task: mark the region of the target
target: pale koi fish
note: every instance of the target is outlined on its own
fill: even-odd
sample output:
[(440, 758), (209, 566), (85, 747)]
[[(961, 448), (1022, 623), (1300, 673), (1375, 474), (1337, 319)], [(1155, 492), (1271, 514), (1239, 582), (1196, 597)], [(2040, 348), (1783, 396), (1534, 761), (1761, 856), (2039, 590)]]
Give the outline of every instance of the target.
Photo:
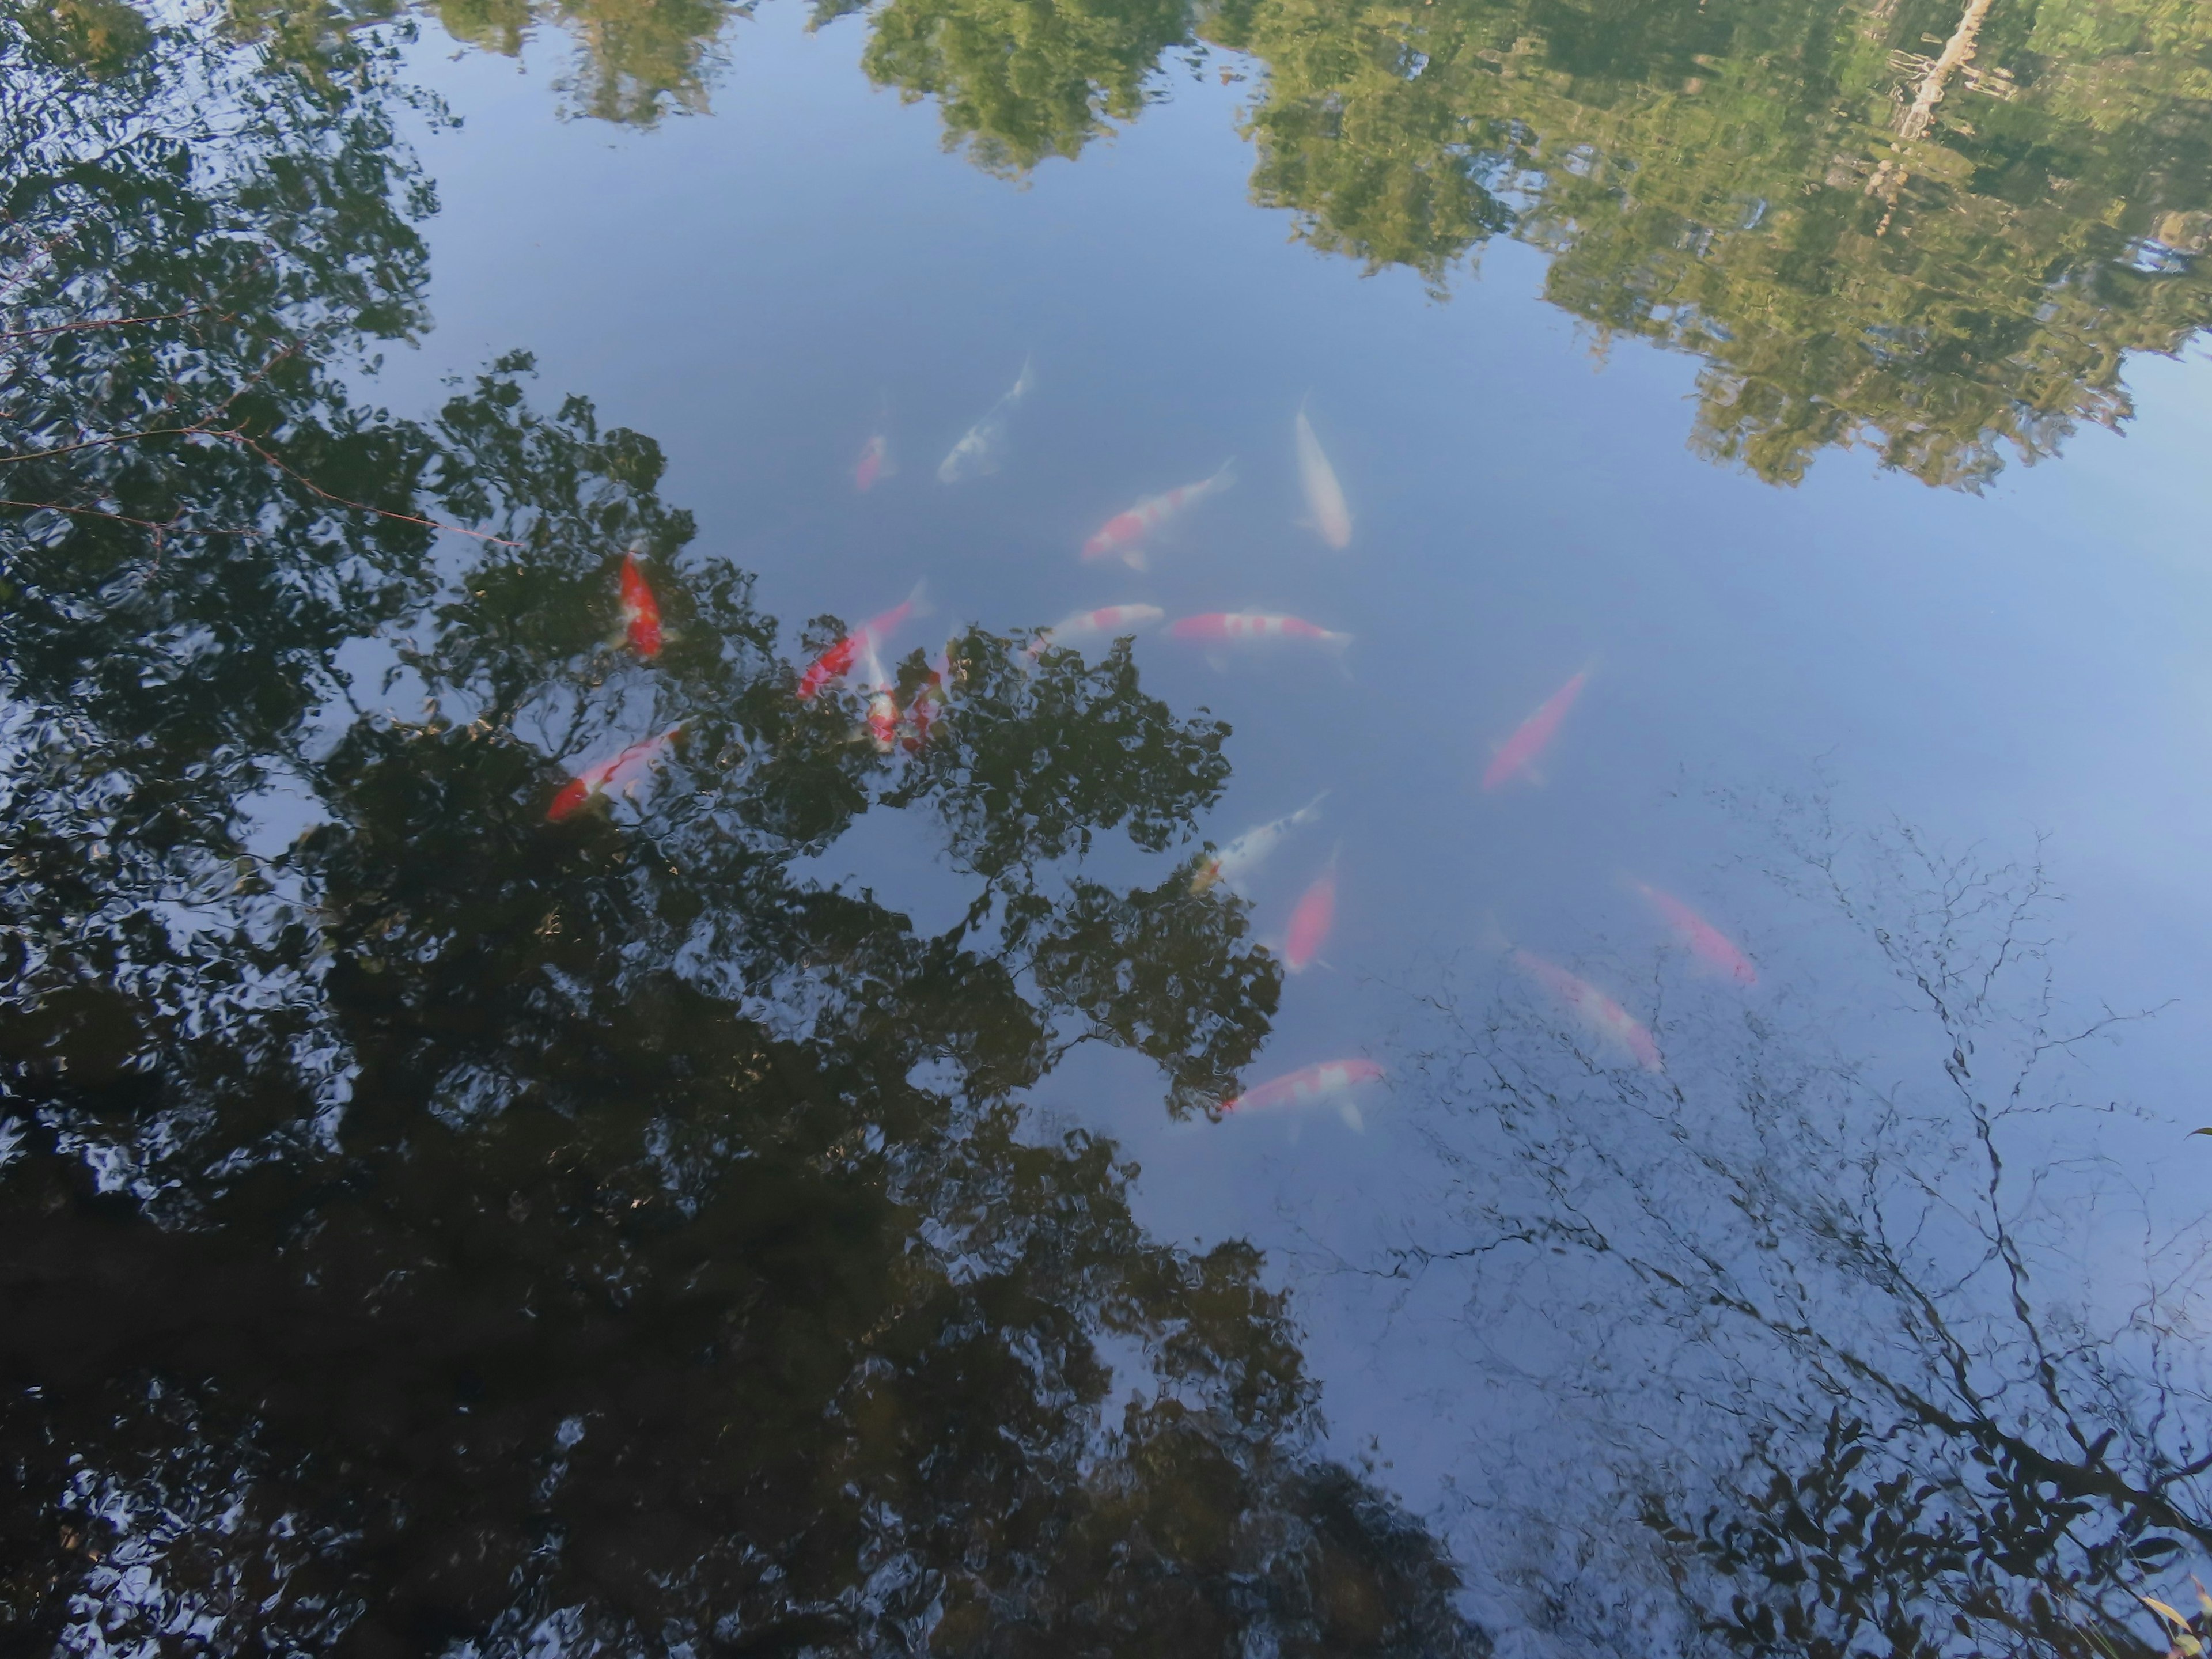
[(948, 700), (948, 684), (951, 678), (949, 653), (942, 653), (930, 667), (904, 714), (908, 733), (901, 741), (908, 753), (918, 753), (926, 742), (934, 724), (943, 716)]
[(627, 642), (640, 656), (649, 659), (657, 655), (664, 643), (659, 610), (656, 597), (643, 574), (635, 549), (625, 553), (620, 576), (620, 599)]
[(1302, 402), (1295, 421), (1295, 444), (1300, 478), (1310, 516), (1310, 523), (1329, 547), (1340, 550), (1348, 545), (1352, 534), (1352, 520), (1340, 484), (1311, 427)]
[(1136, 571), (1146, 569), (1147, 559), (1141, 543), (1171, 518), (1207, 495), (1230, 488), (1234, 483), (1233, 459), (1207, 478), (1156, 495), (1147, 496), (1108, 520), (1084, 545), (1081, 556), (1088, 562), (1115, 554)]
[(1015, 385), (959, 440), (940, 464), (937, 473), (942, 482), (951, 483), (998, 471), (1004, 452), (1009, 416), (1033, 387), (1033, 361), (1027, 356)]
[(908, 599), (892, 610), (874, 617), (823, 651), (803, 673), (796, 689), (800, 700), (811, 700), (832, 682), (845, 676), (864, 654), (872, 653), (921, 605), (923, 586), (919, 583)]
[(1644, 883), (1632, 884), (1696, 961), (1711, 971), (1724, 974), (1745, 987), (1757, 982), (1756, 969), (1736, 945), (1686, 903)]
[(1310, 640), (1339, 651), (1352, 642), (1352, 635), (1330, 631), (1297, 617), (1267, 613), (1205, 613), (1179, 619), (1167, 629), (1171, 638), (1209, 643), (1240, 643), (1273, 639)]
[(1347, 1126), (1356, 1131), (1364, 1130), (1364, 1121), (1352, 1096), (1360, 1087), (1382, 1079), (1383, 1068), (1371, 1060), (1358, 1058), (1314, 1064), (1273, 1079), (1222, 1103), (1224, 1113), (1241, 1113), (1279, 1108), (1308, 1107), (1332, 1103)]
[(902, 714), (895, 695), (896, 688), (887, 677), (872, 641), (865, 653), (869, 682), (873, 687), (867, 704), (865, 724), (867, 734), (878, 753), (889, 753), (895, 747)]
[(1332, 929), (1334, 917), (1336, 893), (1336, 856), (1333, 854), (1328, 865), (1302, 896), (1293, 911), (1286, 937), (1284, 955), (1285, 964), (1292, 973), (1302, 973), (1315, 963)]
[(1158, 607), (1145, 605), (1127, 605), (1105, 607), (1073, 614), (1040, 633), (1025, 649), (1028, 655), (1035, 659), (1048, 648), (1063, 648), (1080, 641), (1131, 634), (1159, 622), (1164, 614)]
[(573, 777), (556, 796), (547, 813), (548, 821), (557, 822), (566, 819), (596, 800), (616, 793), (635, 794), (668, 747), (682, 734), (683, 727), (679, 725), (659, 735), (633, 744), (611, 759), (589, 768)]
[(1523, 949), (1516, 948), (1510, 957), (1515, 967), (1552, 994), (1578, 1018), (1593, 1036), (1621, 1047), (1647, 1072), (1664, 1071), (1662, 1055), (1650, 1030), (1606, 994), (1571, 973)]
[(897, 469), (890, 457), (887, 437), (880, 432), (869, 438), (853, 469), (853, 478), (855, 489), (862, 494), (867, 492), (878, 482), (891, 476)]
[(1588, 670), (1579, 672), (1534, 712), (1497, 750), (1481, 780), (1484, 790), (1494, 789), (1529, 769), (1551, 742), (1588, 681)]
[(1330, 792), (1324, 790), (1305, 806), (1291, 814), (1247, 830), (1222, 848), (1202, 860), (1194, 875), (1189, 890), (1195, 896), (1218, 883), (1226, 884), (1233, 890), (1237, 883), (1254, 872), (1291, 830), (1316, 818), (1320, 804)]

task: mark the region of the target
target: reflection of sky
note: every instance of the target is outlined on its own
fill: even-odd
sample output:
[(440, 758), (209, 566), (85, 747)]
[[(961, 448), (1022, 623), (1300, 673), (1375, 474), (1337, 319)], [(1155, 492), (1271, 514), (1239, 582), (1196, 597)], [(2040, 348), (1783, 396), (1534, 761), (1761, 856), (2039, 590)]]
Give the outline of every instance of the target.
[[(1385, 1060), (1439, 962), (1478, 950), (1488, 921), (1544, 955), (1613, 968), (1632, 1008), (1659, 937), (1622, 888), (1624, 872), (1680, 891), (1738, 933), (1768, 967), (1761, 995), (1850, 1003), (1863, 966), (1834, 960), (1750, 868), (1758, 837), (1705, 803), (1707, 788), (1802, 788), (1825, 766), (1846, 823), (1896, 819), (2011, 857), (2042, 830), (2065, 908), (2061, 981), (2085, 1001), (2174, 1006), (2094, 1066), (2093, 1092), (2135, 1097), (2160, 1121), (2113, 1128), (2112, 1146), (2146, 1171), (2183, 1159), (2211, 981), (2212, 879), (2202, 854), (2212, 827), (2210, 386), (2202, 363), (2137, 362), (2130, 375), (2142, 411), (2124, 441), (2093, 428), (2054, 464), (2011, 470), (1985, 499), (1939, 493), (1833, 453), (1795, 491), (1770, 488), (1690, 455), (1692, 362), (1626, 343), (1599, 366), (1567, 316), (1540, 303), (1540, 256), (1500, 243), (1451, 303), (1285, 242), (1287, 219), (1249, 208), (1232, 91), (1186, 80), (1133, 131), (1017, 189), (940, 153), (934, 112), (866, 87), (856, 22), (805, 37), (788, 9), (737, 26), (715, 115), (638, 134), (553, 120), (545, 61), (417, 58), (468, 124), (423, 143), (445, 209), (433, 227), (434, 334), (389, 366), (382, 395), (405, 408), (498, 349), (534, 349), (549, 392), (580, 391), (666, 448), (669, 498), (698, 514), (697, 554), (759, 570), (763, 605), (786, 619), (872, 614), (928, 576), (941, 622), (1035, 625), (1097, 604), (1289, 611), (1358, 635), (1346, 666), (1289, 647), (1222, 672), (1164, 638), (1139, 646), (1150, 689), (1231, 720), (1236, 774), (1217, 840), (1333, 789), (1322, 823), (1298, 834), (1251, 889), (1264, 936), (1341, 840), (1339, 922), (1324, 969), (1291, 983), (1261, 1075), (1364, 1048)], [(1364, 1140), (1330, 1120), (1179, 1131), (1159, 1121), (1153, 1081), (1127, 1058), (1081, 1052), (1043, 1091), (1053, 1110), (1113, 1129), (1146, 1166), (1143, 1214), (1170, 1237), (1243, 1232), (1285, 1246), (1341, 1446), (1376, 1436), (1401, 1489), (1426, 1504), (1504, 1407), (1468, 1380), (1469, 1340), (1448, 1276), (1413, 1291), (1316, 1267), (1332, 1249), (1362, 1265), (1392, 1241), (1451, 1242), (1409, 1091), (1375, 1104)], [(1137, 497), (1204, 476), (1234, 453), (1241, 482), (1162, 544), (1149, 577), (1076, 561), (1083, 537)], [(1486, 796), (1474, 786), (1492, 745), (1579, 666), (1596, 672), (1534, 786)], [(866, 825), (828, 857), (927, 921), (951, 915), (943, 875), (896, 826)], [(1341, 556), (1298, 527), (1291, 413), (1306, 393), (1358, 524)], [(944, 450), (1006, 389), (1029, 350), (1038, 374), (1000, 476), (947, 489), (933, 475)], [(857, 500), (847, 476), (886, 398), (897, 476)]]

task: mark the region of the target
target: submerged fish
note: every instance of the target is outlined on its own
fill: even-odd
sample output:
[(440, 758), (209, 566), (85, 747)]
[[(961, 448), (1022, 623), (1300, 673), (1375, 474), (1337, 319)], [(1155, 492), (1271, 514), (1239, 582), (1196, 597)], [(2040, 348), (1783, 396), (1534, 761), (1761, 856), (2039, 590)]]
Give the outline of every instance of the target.
[(1231, 886), (1256, 870), (1291, 830), (1317, 817), (1319, 805), (1329, 792), (1324, 790), (1305, 806), (1291, 814), (1248, 830), (1200, 862), (1193, 878), (1190, 890), (1195, 896), (1219, 882)]
[(1359, 1086), (1381, 1079), (1384, 1074), (1382, 1067), (1366, 1059), (1350, 1059), (1311, 1065), (1275, 1079), (1221, 1103), (1224, 1113), (1237, 1113), (1284, 1107), (1303, 1107), (1333, 1102), (1344, 1121), (1355, 1131), (1364, 1129), (1364, 1122), (1352, 1096)]
[(1348, 545), (1352, 534), (1352, 520), (1341, 487), (1312, 428), (1302, 403), (1295, 421), (1295, 444), (1301, 482), (1310, 516), (1310, 523), (1329, 547), (1340, 550)]
[(878, 753), (889, 753), (895, 747), (902, 717), (896, 696), (896, 688), (884, 672), (883, 666), (872, 642), (865, 653), (869, 684), (873, 687), (869, 697), (865, 720), (866, 732)]
[(937, 473), (942, 482), (951, 483), (997, 471), (1001, 463), (1009, 416), (1033, 387), (1032, 360), (1027, 357), (1016, 383), (959, 440), (940, 464)]
[(870, 436), (853, 470), (854, 484), (857, 491), (866, 494), (878, 482), (892, 475), (897, 470), (889, 456), (887, 438), (882, 433)]
[(1529, 768), (1551, 742), (1588, 681), (1588, 670), (1577, 672), (1536, 710), (1500, 745), (1483, 775), (1482, 786), (1485, 790), (1494, 789)]
[(1084, 544), (1081, 557), (1089, 562), (1115, 554), (1132, 568), (1141, 571), (1146, 568), (1146, 556), (1140, 544), (1149, 535), (1183, 509), (1213, 493), (1228, 489), (1234, 483), (1233, 459), (1207, 478), (1155, 495), (1148, 496), (1106, 521)]
[(566, 819), (597, 799), (613, 793), (634, 793), (650, 773), (653, 765), (684, 730), (680, 725), (660, 734), (630, 745), (611, 759), (586, 769), (572, 778), (556, 796), (547, 813), (548, 821), (557, 822)]
[(915, 612), (921, 599), (922, 586), (919, 584), (909, 598), (890, 611), (876, 617), (830, 647), (804, 672), (796, 690), (800, 700), (811, 700), (832, 682), (843, 677), (864, 654), (872, 653), (887, 635)]
[(1167, 629), (1172, 638), (1212, 643), (1237, 643), (1273, 639), (1309, 640), (1340, 651), (1352, 641), (1352, 635), (1328, 630), (1297, 617), (1267, 613), (1207, 613), (1180, 618)]
[(1510, 956), (1515, 968), (1549, 992), (1577, 1017), (1594, 1036), (1620, 1045), (1646, 1071), (1656, 1073), (1664, 1070), (1662, 1056), (1650, 1031), (1607, 994), (1567, 970), (1518, 947)]
[(1038, 634), (1025, 649), (1029, 657), (1038, 657), (1048, 648), (1063, 648), (1077, 642), (1104, 637), (1119, 637), (1161, 621), (1164, 613), (1158, 607), (1144, 604), (1103, 607), (1074, 614)]
[(635, 550), (625, 553), (620, 576), (620, 599), (628, 645), (640, 655), (648, 659), (657, 656), (664, 642), (658, 601), (643, 574)]
[(1634, 884), (1638, 893), (1649, 902), (1695, 960), (1711, 970), (1726, 975), (1746, 987), (1757, 982), (1757, 971), (1747, 957), (1729, 939), (1690, 906), (1669, 894), (1639, 881)]
[(1311, 884), (1295, 907), (1287, 932), (1284, 954), (1285, 965), (1293, 973), (1301, 973), (1315, 963), (1333, 927), (1335, 908), (1336, 858), (1334, 854), (1321, 876)]

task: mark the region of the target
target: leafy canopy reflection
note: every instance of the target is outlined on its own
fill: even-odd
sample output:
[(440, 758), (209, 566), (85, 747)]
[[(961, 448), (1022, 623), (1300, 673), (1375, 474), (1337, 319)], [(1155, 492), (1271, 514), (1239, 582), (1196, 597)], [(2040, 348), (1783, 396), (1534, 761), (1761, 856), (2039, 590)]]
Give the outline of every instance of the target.
[[(1236, 907), (1164, 885), (1124, 894), (1083, 874), (1083, 851), (1112, 830), (1164, 852), (1223, 787), (1222, 729), (1146, 696), (1125, 653), (1016, 669), (1008, 641), (973, 631), (953, 641), (951, 709), (917, 756), (876, 754), (848, 694), (805, 702), (742, 572), (686, 556), (690, 520), (659, 498), (660, 452), (573, 398), (547, 413), (511, 356), (418, 422), (356, 402), (347, 377), (364, 344), (417, 326), (428, 184), (393, 140), (392, 67), (373, 28), (326, 39), (312, 65), (269, 70), (204, 34), (78, 14), (0, 13), (7, 371), (0, 392), (6, 767), (0, 1012), (0, 1627), (10, 1649), (193, 1639), (209, 1652), (886, 1651), (1220, 1653), (1479, 1653), (1436, 1541), (1312, 1444), (1317, 1420), (1286, 1309), (1244, 1245), (1179, 1251), (1139, 1231), (1110, 1145), (1036, 1131), (1020, 1103), (1070, 1042), (1097, 1039), (1150, 1057), (1182, 1109), (1221, 1093), (1265, 1035), (1278, 981)], [(975, 902), (945, 934), (794, 868), (870, 810), (933, 824)], [(548, 823), (566, 763), (680, 724), (681, 750), (641, 800)], [(650, 666), (613, 645), (615, 569), (635, 545), (658, 578), (672, 641)]]

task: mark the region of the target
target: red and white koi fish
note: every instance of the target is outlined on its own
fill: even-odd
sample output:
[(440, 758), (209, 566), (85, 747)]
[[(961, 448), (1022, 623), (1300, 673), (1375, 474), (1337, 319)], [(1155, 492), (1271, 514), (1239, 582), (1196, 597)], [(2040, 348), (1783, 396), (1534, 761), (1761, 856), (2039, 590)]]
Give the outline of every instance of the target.
[(568, 818), (597, 799), (616, 793), (635, 794), (667, 748), (681, 735), (684, 728), (679, 725), (660, 734), (630, 745), (616, 757), (589, 768), (573, 777), (556, 795), (547, 813), (548, 821), (558, 822)]
[(1646, 1071), (1656, 1073), (1664, 1070), (1662, 1057), (1650, 1030), (1606, 994), (1571, 973), (1523, 949), (1516, 948), (1510, 957), (1516, 968), (1549, 992), (1579, 1018), (1594, 1036), (1620, 1045)]
[(1348, 546), (1352, 535), (1352, 520), (1341, 487), (1311, 427), (1302, 403), (1297, 416), (1294, 435), (1302, 487), (1311, 516), (1308, 522), (1330, 548), (1340, 550)]
[(892, 475), (897, 470), (890, 457), (886, 436), (879, 433), (869, 438), (853, 469), (853, 478), (855, 490), (865, 494), (878, 482)]
[(1332, 929), (1334, 917), (1336, 860), (1334, 854), (1326, 868), (1301, 896), (1293, 911), (1286, 936), (1284, 960), (1290, 971), (1301, 974), (1316, 961)]
[(845, 676), (865, 653), (872, 652), (920, 606), (922, 588), (919, 584), (908, 599), (890, 611), (876, 617), (830, 647), (804, 672), (796, 691), (800, 700), (810, 700), (831, 683)]
[(1483, 775), (1482, 786), (1485, 790), (1493, 789), (1527, 770), (1550, 744), (1589, 680), (1588, 670), (1577, 672), (1531, 714), (1498, 748)]
[(635, 549), (625, 553), (620, 576), (620, 600), (628, 645), (641, 656), (651, 659), (662, 647), (663, 637), (659, 610), (656, 598), (643, 573)]
[(1358, 1058), (1313, 1064), (1275, 1079), (1221, 1103), (1224, 1113), (1241, 1113), (1283, 1107), (1305, 1107), (1333, 1103), (1344, 1121), (1355, 1131), (1364, 1129), (1364, 1122), (1352, 1096), (1358, 1088), (1383, 1078), (1383, 1068), (1371, 1060)]
[(1180, 618), (1167, 629), (1171, 638), (1209, 643), (1247, 642), (1270, 639), (1291, 639), (1312, 641), (1337, 650), (1351, 643), (1352, 635), (1328, 630), (1297, 617), (1264, 613), (1207, 613)]
[(908, 754), (918, 753), (927, 740), (932, 727), (943, 714), (948, 700), (947, 684), (951, 678), (949, 653), (941, 654), (930, 667), (904, 714), (908, 733), (901, 741)]
[(1040, 633), (1025, 649), (1029, 657), (1038, 657), (1045, 650), (1103, 637), (1118, 637), (1151, 626), (1162, 619), (1164, 612), (1158, 607), (1142, 604), (1109, 606), (1073, 614)]
[(1087, 562), (1113, 555), (1139, 572), (1146, 568), (1146, 556), (1141, 545), (1145, 538), (1188, 506), (1234, 484), (1233, 459), (1208, 477), (1143, 500), (1110, 519), (1085, 543), (1081, 556)]
[(1200, 862), (1193, 878), (1190, 891), (1196, 896), (1217, 883), (1225, 883), (1231, 887), (1258, 867), (1291, 830), (1317, 817), (1319, 805), (1328, 792), (1324, 790), (1305, 806), (1291, 814), (1249, 830)]
[(1726, 975), (1745, 987), (1757, 982), (1757, 969), (1738, 947), (1690, 906), (1669, 894), (1639, 881), (1634, 884), (1638, 893), (1647, 901), (1693, 958), (1710, 970)]

